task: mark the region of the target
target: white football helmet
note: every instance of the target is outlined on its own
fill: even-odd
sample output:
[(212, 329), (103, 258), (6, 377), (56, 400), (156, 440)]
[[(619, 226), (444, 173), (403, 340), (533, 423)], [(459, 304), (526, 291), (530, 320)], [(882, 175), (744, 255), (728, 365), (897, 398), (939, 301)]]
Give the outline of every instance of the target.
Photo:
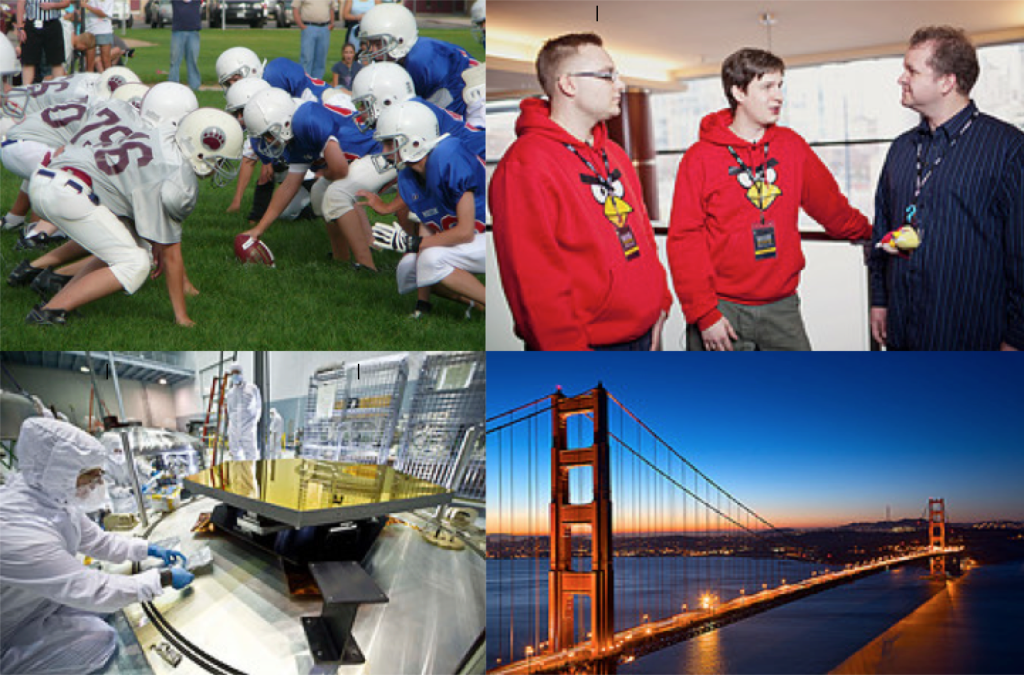
[(272, 158), (281, 157), (287, 144), (293, 137), (291, 121), (297, 106), (293, 98), (284, 90), (272, 87), (254, 95), (245, 107), (243, 117), (247, 131), (253, 136), (259, 138), (258, 147), (260, 152)]
[(270, 84), (264, 80), (259, 78), (251, 77), (242, 79), (237, 81), (229, 87), (226, 93), (226, 111), (234, 115), (242, 111), (255, 94), (267, 89), (272, 88)]
[(111, 94), (111, 99), (121, 100), (129, 102), (136, 110), (140, 109), (142, 100), (146, 95), (149, 90), (148, 86), (141, 83), (131, 82), (120, 86)]
[(215, 67), (219, 83), (226, 92), (235, 79), (242, 79), (254, 77), (258, 78), (262, 77), (264, 62), (262, 62), (254, 51), (245, 47), (233, 47), (226, 50), (218, 57)]
[(406, 101), (384, 111), (378, 120), (374, 138), (381, 143), (391, 141), (395, 145), (390, 149), (386, 149), (381, 155), (372, 155), (373, 164), (379, 173), (385, 173), (389, 168), (402, 169), (407, 164), (424, 158), (447, 134), (441, 135), (436, 115), (426, 106), (416, 101)]
[(122, 66), (113, 66), (102, 72), (97, 90), (100, 96), (105, 99), (109, 99), (114, 91), (120, 86), (132, 82), (138, 83), (142, 80), (129, 68)]
[(141, 103), (140, 114), (145, 121), (154, 126), (167, 125), (174, 127), (178, 125), (185, 116), (198, 109), (198, 102), (195, 94), (191, 89), (183, 84), (165, 81), (156, 84), (147, 92)]
[(477, 0), (471, 10), (472, 31), (474, 35), (481, 44), (485, 44), (485, 33), (486, 11), (485, 4), (487, 0)]
[(364, 132), (374, 127), (378, 118), (383, 111), (399, 103), (406, 101), (416, 95), (411, 77), (403, 67), (395, 63), (380, 62), (367, 65), (358, 72), (352, 83), (352, 102), (357, 112), (354, 119), (360, 130)]
[(407, 55), (418, 39), (418, 32), (416, 20), (412, 12), (401, 4), (382, 4), (371, 7), (363, 16), (359, 25), (359, 36), (361, 48), (358, 59), (363, 63), (388, 59), (399, 60)]
[(222, 187), (232, 181), (237, 174), (240, 166), (244, 136), (240, 124), (226, 112), (210, 108), (200, 108), (185, 116), (181, 121), (175, 133), (175, 139), (181, 151), (190, 161), (193, 169), (198, 176), (205, 177), (213, 174), (213, 184), (217, 187)]

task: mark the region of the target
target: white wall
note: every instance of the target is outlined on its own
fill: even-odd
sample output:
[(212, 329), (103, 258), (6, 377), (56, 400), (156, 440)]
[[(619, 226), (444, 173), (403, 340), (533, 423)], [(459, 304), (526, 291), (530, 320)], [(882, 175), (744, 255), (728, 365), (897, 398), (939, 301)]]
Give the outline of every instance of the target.
[[(807, 263), (799, 289), (804, 320), (812, 345), (817, 351), (851, 351), (868, 349), (868, 300), (866, 286), (866, 270), (860, 248), (851, 244), (824, 242), (806, 242), (803, 246)], [(492, 351), (523, 350), (523, 342), (514, 336), (511, 315), (502, 290), (496, 257), (493, 251), (491, 236), (488, 232), (487, 287), (487, 350)], [(665, 327), (663, 348), (668, 351), (685, 350), (685, 326), (679, 305), (675, 303)], [(659, 256), (666, 268), (665, 237), (658, 237)]]
[[(5, 363), (6, 367), (21, 386), (31, 393), (37, 395), (48, 405), (54, 405), (58, 411), (65, 413), (74, 424), (84, 427), (89, 411), (89, 401), (92, 382), (87, 373)], [(176, 428), (179, 404), (186, 404), (192, 394), (187, 393), (188, 386), (183, 384), (173, 390), (170, 386), (143, 383), (121, 378), (119, 383), (125, 408), (124, 420), (137, 420), (148, 426)], [(96, 380), (100, 395), (110, 414), (121, 417), (113, 381), (97, 375)], [(93, 414), (98, 420), (101, 416), (98, 403), (93, 399)]]

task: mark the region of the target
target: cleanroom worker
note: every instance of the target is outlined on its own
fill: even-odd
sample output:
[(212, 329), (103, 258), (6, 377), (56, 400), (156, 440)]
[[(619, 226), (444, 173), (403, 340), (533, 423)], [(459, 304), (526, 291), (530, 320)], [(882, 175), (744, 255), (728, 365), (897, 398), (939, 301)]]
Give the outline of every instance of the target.
[(229, 371), (231, 388), (226, 397), (228, 420), (228, 441), (232, 459), (238, 461), (259, 459), (259, 452), (257, 444), (257, 427), (262, 411), (262, 398), (259, 390), (254, 384), (246, 382), (241, 365), (236, 362), (230, 366)]
[(35, 417), (23, 422), (17, 446), (19, 469), (0, 492), (0, 673), (90, 673), (104, 666), (117, 649), (116, 631), (99, 616), (135, 603), (153, 600), (168, 585), (181, 590), (195, 577), (180, 566), (150, 570), (131, 576), (107, 573), (86, 567), (76, 556), (76, 552), (109, 562), (142, 561), (148, 556), (161, 558), (169, 565), (186, 559), (181, 553), (150, 544), (145, 540), (106, 533), (84, 515), (106, 499), (102, 475), (108, 452), (100, 442), (78, 428), (58, 420)]
[(284, 431), (284, 422), (283, 418), (279, 413), (276, 408), (270, 408), (269, 439), (267, 445), (267, 459), (278, 459), (281, 457), (282, 443), (282, 435)]

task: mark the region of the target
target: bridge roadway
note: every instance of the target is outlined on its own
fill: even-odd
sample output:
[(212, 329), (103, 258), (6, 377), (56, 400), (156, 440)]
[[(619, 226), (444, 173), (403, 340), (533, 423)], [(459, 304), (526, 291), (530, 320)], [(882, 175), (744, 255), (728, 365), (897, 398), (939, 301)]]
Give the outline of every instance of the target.
[(742, 595), (727, 602), (709, 607), (684, 612), (659, 621), (647, 623), (615, 634), (612, 644), (596, 647), (590, 642), (582, 643), (570, 649), (554, 653), (532, 654), (528, 657), (488, 671), (489, 675), (524, 675), (530, 673), (549, 673), (586, 670), (601, 663), (628, 663), (639, 657), (774, 607), (863, 577), (897, 565), (934, 556), (960, 553), (964, 547), (947, 547), (940, 549), (927, 549), (892, 558), (878, 559), (862, 565), (812, 577), (796, 583), (786, 584), (749, 595)]

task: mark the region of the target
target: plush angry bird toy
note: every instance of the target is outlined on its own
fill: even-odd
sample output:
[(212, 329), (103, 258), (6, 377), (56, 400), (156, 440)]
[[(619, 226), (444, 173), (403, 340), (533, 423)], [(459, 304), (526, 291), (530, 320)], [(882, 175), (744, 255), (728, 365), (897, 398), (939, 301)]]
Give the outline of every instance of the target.
[(920, 245), (920, 239), (916, 229), (907, 224), (899, 229), (888, 233), (884, 237), (876, 246), (893, 255), (906, 255), (906, 253), (915, 249)]

